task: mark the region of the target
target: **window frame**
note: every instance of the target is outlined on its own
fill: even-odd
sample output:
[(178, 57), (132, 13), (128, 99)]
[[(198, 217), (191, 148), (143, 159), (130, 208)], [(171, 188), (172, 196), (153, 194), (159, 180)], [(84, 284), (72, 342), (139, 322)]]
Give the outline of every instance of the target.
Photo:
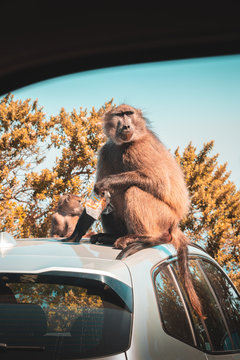
[[(215, 355), (223, 355), (240, 353), (240, 349), (235, 349), (223, 351), (222, 350), (218, 351), (203, 349), (198, 346), (196, 332), (193, 321), (190, 309), (184, 293), (182, 292), (180, 283), (177, 275), (172, 264), (177, 262), (177, 256), (168, 259), (160, 262), (153, 267), (151, 271), (151, 275), (154, 292), (159, 314), (159, 318), (163, 329), (166, 334), (182, 342), (199, 350), (204, 353)], [(192, 335), (192, 343), (180, 339), (169, 332), (166, 328), (164, 324), (163, 316), (161, 312), (156, 286), (156, 277), (158, 274), (165, 267), (167, 267), (171, 276), (177, 292), (182, 302), (185, 314), (189, 327), (190, 331)], [(199, 255), (188, 255), (188, 261), (193, 260), (197, 263), (198, 268), (207, 284), (217, 306), (219, 310), (221, 317), (226, 328), (227, 333), (230, 339), (232, 346), (234, 346), (234, 344), (228, 324), (224, 314), (224, 311), (212, 286), (201, 264), (201, 261), (205, 261), (216, 267), (227, 280), (239, 296), (240, 298), (240, 295), (236, 288), (225, 272), (223, 270), (214, 260), (203, 255), (197, 254)], [(205, 321), (201, 319), (204, 328), (208, 339), (212, 348), (212, 342)]]

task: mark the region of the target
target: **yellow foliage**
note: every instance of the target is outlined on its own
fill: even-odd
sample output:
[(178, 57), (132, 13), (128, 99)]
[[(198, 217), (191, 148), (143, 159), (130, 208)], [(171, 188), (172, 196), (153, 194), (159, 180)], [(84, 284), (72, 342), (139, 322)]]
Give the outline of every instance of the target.
[[(112, 106), (112, 99), (97, 111), (93, 108), (89, 113), (81, 108), (68, 114), (63, 107), (58, 115), (52, 116), (47, 120), (42, 108), (38, 107), (37, 101), (32, 102), (28, 99), (24, 101), (14, 100), (13, 95), (7, 95), (0, 103), (0, 217), (0, 230), (8, 231), (16, 236), (25, 237), (44, 237), (49, 235), (51, 224), (51, 216), (61, 194), (68, 193), (79, 194), (84, 202), (89, 193), (93, 183), (93, 177), (95, 172), (97, 157), (97, 152), (104, 140), (102, 129), (101, 118), (105, 111)], [(57, 158), (52, 169), (44, 169), (39, 172), (35, 170), (37, 165), (41, 164), (48, 155), (53, 147), (61, 149), (61, 156)]]
[(235, 184), (228, 180), (230, 173), (226, 172), (227, 164), (221, 165), (217, 164), (218, 155), (208, 156), (213, 147), (214, 142), (212, 141), (203, 145), (203, 149), (197, 154), (196, 149), (191, 143), (188, 145), (181, 156), (178, 148), (175, 152), (176, 159), (180, 164), (184, 172), (191, 197), (191, 207), (187, 218), (183, 220), (181, 227), (190, 238), (193, 241), (206, 248), (207, 252), (217, 260), (229, 273), (236, 286), (240, 289), (239, 284), (240, 270), (239, 266), (240, 262), (240, 255), (239, 251), (240, 241), (240, 221), (240, 193), (236, 188)]

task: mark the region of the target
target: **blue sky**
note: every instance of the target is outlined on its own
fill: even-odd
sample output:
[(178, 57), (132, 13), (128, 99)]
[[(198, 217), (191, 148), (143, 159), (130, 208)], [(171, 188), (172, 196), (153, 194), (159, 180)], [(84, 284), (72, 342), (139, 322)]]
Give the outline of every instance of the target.
[[(127, 103), (142, 110), (144, 114), (151, 122), (152, 128), (169, 150), (174, 150), (179, 146), (181, 151), (192, 141), (199, 151), (205, 141), (215, 140), (215, 144), (212, 154), (219, 153), (219, 163), (228, 162), (228, 170), (232, 172), (231, 178), (240, 189), (240, 148), (239, 144), (240, 130), (240, 55), (231, 56), (163, 62), (126, 66), (90, 71), (57, 78), (32, 85), (13, 92), (16, 98), (26, 99), (27, 98), (38, 99), (40, 104), (48, 115), (57, 114), (62, 106), (68, 111), (82, 107), (90, 110), (93, 105), (97, 109), (112, 98), (116, 104)], [(45, 167), (50, 166), (50, 161), (47, 161)]]

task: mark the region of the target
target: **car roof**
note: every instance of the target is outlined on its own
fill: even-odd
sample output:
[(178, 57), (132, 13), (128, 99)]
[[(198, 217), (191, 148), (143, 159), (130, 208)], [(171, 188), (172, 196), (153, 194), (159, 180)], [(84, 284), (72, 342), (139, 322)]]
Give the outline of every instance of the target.
[(116, 260), (115, 259), (119, 251), (111, 249), (110, 247), (103, 247), (90, 244), (88, 240), (83, 240), (81, 244), (71, 243), (66, 243), (53, 239), (17, 239), (14, 246), (10, 246), (9, 248), (3, 248), (2, 257), (0, 261), (0, 268), (2, 272), (12, 272), (33, 273), (37, 273), (53, 271), (63, 272), (67, 271), (74, 272), (96, 273), (104, 275), (110, 275), (119, 279), (123, 279), (126, 283), (130, 283), (127, 267), (123, 263)]
[[(98, 273), (110, 276), (122, 281), (130, 286), (131, 282), (130, 275), (131, 267), (149, 262), (149, 268), (162, 261), (176, 257), (176, 249), (170, 244), (159, 245), (154, 247), (142, 250), (122, 260), (115, 260), (121, 250), (115, 249), (111, 246), (91, 244), (89, 239), (82, 239), (80, 243), (65, 243), (60, 240), (44, 238), (46, 239), (17, 239), (14, 245), (4, 250), (0, 249), (2, 256), (0, 259), (0, 266), (1, 272), (11, 272), (34, 273), (53, 271), (68, 271), (75, 272)], [(192, 255), (203, 255), (207, 256), (205, 252), (196, 246), (189, 246), (189, 253)]]

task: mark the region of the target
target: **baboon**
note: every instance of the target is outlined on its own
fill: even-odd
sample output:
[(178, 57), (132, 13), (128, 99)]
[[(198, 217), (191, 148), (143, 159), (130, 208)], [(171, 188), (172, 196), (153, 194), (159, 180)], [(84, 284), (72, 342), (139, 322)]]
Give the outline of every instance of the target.
[(72, 234), (80, 215), (82, 214), (83, 208), (80, 197), (76, 195), (71, 194), (67, 194), (60, 197), (58, 203), (56, 211), (52, 216), (51, 231), (50, 235), (54, 237), (67, 237)]
[(104, 233), (92, 236), (91, 242), (109, 243), (114, 242), (114, 248), (123, 249), (118, 258), (127, 256), (143, 248), (165, 243), (172, 243), (177, 249), (179, 269), (193, 307), (199, 315), (203, 317), (200, 303), (193, 286), (188, 266), (187, 247), (189, 241), (178, 226), (181, 219), (188, 213), (189, 205), (189, 196), (182, 171), (174, 158), (157, 137), (149, 128), (147, 120), (143, 116), (141, 111), (128, 105), (123, 104), (107, 112), (104, 117), (104, 131), (108, 139), (100, 151), (98, 159), (96, 183), (94, 189), (97, 194), (102, 194), (107, 190), (111, 195), (111, 202), (114, 210), (108, 215), (102, 215), (102, 222)]

